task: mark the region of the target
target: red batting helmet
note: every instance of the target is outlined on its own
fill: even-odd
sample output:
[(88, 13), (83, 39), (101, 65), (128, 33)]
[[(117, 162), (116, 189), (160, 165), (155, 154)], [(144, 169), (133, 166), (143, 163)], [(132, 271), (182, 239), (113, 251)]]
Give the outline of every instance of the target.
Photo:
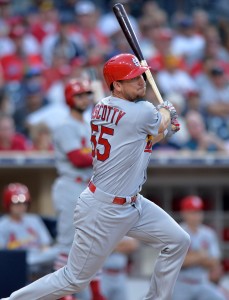
[(103, 70), (104, 77), (107, 84), (110, 89), (111, 85), (114, 81), (131, 79), (143, 74), (145, 71), (149, 69), (149, 67), (145, 67), (141, 66), (139, 61), (136, 56), (135, 56), (131, 54), (128, 53), (124, 54), (120, 54), (113, 57), (108, 60), (105, 64)]
[(68, 106), (73, 107), (74, 105), (74, 103), (73, 96), (85, 93), (91, 94), (92, 92), (91, 85), (89, 81), (89, 80), (72, 79), (66, 84), (65, 89), (65, 99)]
[(10, 183), (3, 191), (3, 204), (6, 211), (9, 211), (9, 208), (11, 204), (24, 203), (29, 203), (30, 201), (30, 194), (28, 189), (27, 186), (24, 185), (20, 183)]
[(198, 211), (202, 210), (204, 206), (203, 201), (199, 196), (194, 195), (190, 195), (185, 197), (181, 200), (181, 210), (184, 211)]

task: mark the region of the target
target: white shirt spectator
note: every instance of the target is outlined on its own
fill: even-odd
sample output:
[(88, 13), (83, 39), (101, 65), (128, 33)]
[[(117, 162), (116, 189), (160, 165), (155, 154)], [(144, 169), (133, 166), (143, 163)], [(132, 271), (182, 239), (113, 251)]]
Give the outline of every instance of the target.
[(180, 93), (184, 95), (187, 92), (191, 90), (196, 90), (197, 88), (195, 81), (192, 78), (188, 73), (182, 70), (178, 69), (171, 72), (169, 72), (166, 70), (159, 71), (157, 75), (157, 81), (159, 86), (163, 93), (167, 94), (171, 93), (176, 92)]

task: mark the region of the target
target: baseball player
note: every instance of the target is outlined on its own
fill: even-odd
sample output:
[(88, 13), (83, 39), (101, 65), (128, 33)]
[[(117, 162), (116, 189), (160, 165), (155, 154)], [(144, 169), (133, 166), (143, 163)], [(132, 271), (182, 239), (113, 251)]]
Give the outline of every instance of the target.
[[(92, 93), (91, 83), (85, 79), (71, 79), (65, 86), (65, 100), (70, 109), (70, 114), (55, 131), (53, 137), (57, 171), (59, 176), (55, 181), (52, 190), (52, 197), (57, 216), (57, 245), (59, 254), (55, 262), (54, 269), (57, 270), (64, 266), (67, 262), (68, 254), (70, 250), (74, 235), (73, 217), (77, 199), (80, 194), (88, 185), (92, 172), (92, 161), (90, 137), (90, 126), (84, 119), (84, 113), (91, 103)], [(91, 283), (91, 294), (88, 290), (77, 296), (85, 300), (102, 300), (102, 296), (99, 293), (99, 278), (95, 277)]]
[(55, 248), (51, 246), (53, 241), (49, 232), (45, 225), (39, 216), (27, 212), (31, 199), (30, 193), (26, 185), (19, 183), (10, 183), (3, 189), (3, 205), (7, 213), (0, 220), (0, 248), (3, 248), (11, 250), (19, 249), (23, 249), (27, 250), (27, 262), (30, 275), (40, 272), (44, 266), (51, 268), (55, 257), (57, 253)]
[(190, 235), (191, 240), (191, 244), (179, 275), (174, 289), (173, 298), (175, 300), (225, 300), (225, 298), (216, 285), (209, 281), (209, 271), (212, 269), (217, 267), (220, 263), (220, 253), (219, 244), (215, 232), (207, 226), (202, 224), (203, 218), (203, 201), (199, 196), (193, 195), (184, 197), (181, 201), (181, 210), (184, 222), (180, 224), (184, 230)]
[[(34, 300), (39, 299), (46, 300), (57, 299), (65, 295), (83, 290), (89, 283), (122, 238), (126, 235), (148, 244), (160, 252), (155, 265), (150, 287), (144, 300), (167, 300), (171, 299), (173, 288), (190, 243), (189, 235), (164, 211), (155, 204), (140, 194), (141, 188), (146, 179), (146, 171), (151, 155), (152, 144), (166, 135), (175, 133), (179, 128), (176, 111), (172, 105), (167, 101), (162, 105), (156, 107), (144, 99), (146, 84), (143, 73), (149, 68), (141, 66), (137, 58), (133, 54), (125, 53), (113, 57), (106, 62), (103, 68), (104, 78), (112, 94), (101, 100), (95, 107), (92, 113), (91, 126), (91, 136), (93, 163), (93, 175), (88, 186), (80, 195), (75, 207), (74, 216), (75, 235), (66, 266), (54, 272), (11, 294), (9, 300)], [(176, 128), (171, 127), (172, 122)]]

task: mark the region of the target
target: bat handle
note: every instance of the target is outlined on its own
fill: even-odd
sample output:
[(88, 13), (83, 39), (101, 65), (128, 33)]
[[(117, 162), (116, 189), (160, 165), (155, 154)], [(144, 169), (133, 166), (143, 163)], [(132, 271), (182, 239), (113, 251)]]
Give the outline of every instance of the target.
[[(154, 92), (159, 103), (162, 104), (164, 102), (162, 97), (159, 91), (152, 75), (149, 69), (146, 71), (145, 72), (147, 79), (149, 82)], [(147, 60), (142, 60), (141, 63), (142, 66), (148, 67), (148, 65), (146, 61)], [(172, 127), (174, 131), (176, 128), (173, 124)]]
[[(145, 72), (148, 82), (150, 83), (150, 84), (152, 88), (159, 103), (160, 104), (162, 104), (164, 102), (162, 97), (159, 91), (152, 75), (149, 69)], [(141, 63), (142, 66), (147, 67), (148, 67), (147, 61), (146, 60), (142, 60)]]

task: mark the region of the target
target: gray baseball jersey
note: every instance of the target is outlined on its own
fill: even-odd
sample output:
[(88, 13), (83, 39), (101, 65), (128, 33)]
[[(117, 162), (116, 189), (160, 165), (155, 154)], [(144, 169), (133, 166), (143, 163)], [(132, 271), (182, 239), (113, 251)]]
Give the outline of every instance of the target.
[[(152, 104), (146, 101), (132, 102), (126, 101), (113, 97), (107, 97), (96, 106), (92, 114), (92, 148), (96, 146), (97, 150), (93, 151), (94, 157), (93, 163), (94, 167), (94, 175), (92, 179), (96, 186), (110, 194), (122, 196), (134, 195), (140, 191), (142, 185), (146, 180), (146, 169), (148, 165), (152, 151), (152, 136), (158, 135), (158, 130), (161, 120), (161, 116)], [(98, 125), (101, 129), (98, 135)], [(98, 138), (94, 138), (97, 134)]]

